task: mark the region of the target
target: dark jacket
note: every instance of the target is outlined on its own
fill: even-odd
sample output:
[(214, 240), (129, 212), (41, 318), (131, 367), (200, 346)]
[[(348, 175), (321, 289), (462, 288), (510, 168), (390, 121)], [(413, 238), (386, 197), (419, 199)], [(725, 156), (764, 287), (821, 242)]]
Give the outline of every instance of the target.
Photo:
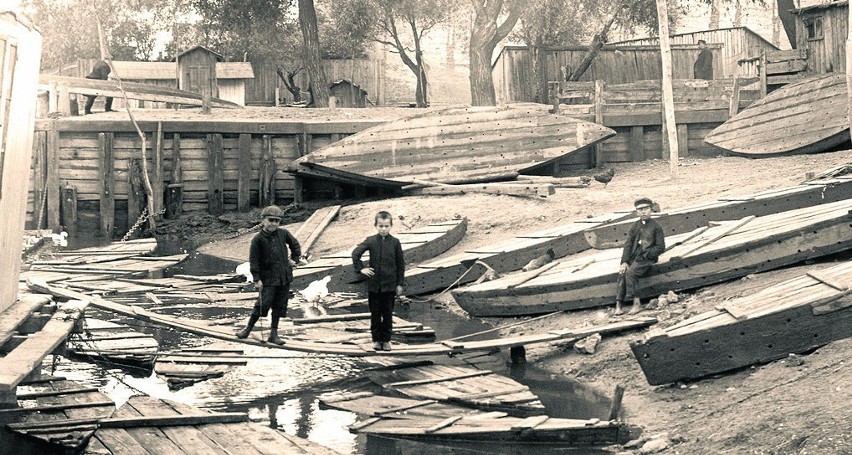
[(665, 250), (664, 232), (660, 224), (655, 219), (650, 219), (643, 223), (640, 219), (630, 228), (627, 239), (623, 248), (623, 252), (621, 260), (622, 263), (630, 263), (639, 259), (653, 262), (657, 262), (658, 258)]
[(368, 292), (394, 292), (397, 286), (404, 286), (405, 261), (401, 244), (398, 239), (389, 234), (384, 237), (377, 234), (367, 238), (354, 249), (352, 253), (353, 264), (355, 269), (359, 273), (365, 266), (361, 259), (364, 252), (369, 252), (369, 266), (373, 268), (375, 275), (367, 280)]
[(97, 62), (94, 66), (92, 72), (85, 77), (89, 79), (107, 80), (111, 70), (110, 66), (104, 61), (102, 60)]
[(252, 239), (249, 256), (250, 270), (254, 280), (261, 280), (264, 286), (272, 286), (287, 285), (293, 281), (293, 275), (287, 252), (289, 245), (290, 258), (297, 262), (301, 256), (301, 251), (299, 242), (290, 232), (282, 227), (271, 233), (262, 230)]
[(698, 55), (694, 65), (694, 78), (696, 79), (713, 80), (713, 57), (710, 49), (703, 49)]

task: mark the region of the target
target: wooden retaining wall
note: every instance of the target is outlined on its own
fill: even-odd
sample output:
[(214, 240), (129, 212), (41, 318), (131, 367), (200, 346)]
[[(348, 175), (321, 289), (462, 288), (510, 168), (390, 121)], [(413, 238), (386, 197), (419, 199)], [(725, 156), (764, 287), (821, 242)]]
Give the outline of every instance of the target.
[[(285, 204), (296, 198), (296, 181), (284, 171), (290, 162), (299, 156), (380, 122), (374, 121), (313, 123), (286, 122), (146, 121), (139, 124), (146, 133), (147, 164), (155, 196), (155, 210), (166, 210), (180, 194), (181, 207), (172, 207), (166, 215), (173, 216), (188, 212), (208, 212), (216, 214), (272, 203)], [(82, 121), (78, 119), (36, 120), (27, 215), (27, 225), (34, 228), (41, 212), (42, 227), (74, 226), (82, 232), (122, 235), (136, 219), (144, 206), (144, 190), (141, 186), (141, 174), (134, 176), (134, 170), (141, 169), (141, 141), (128, 121)], [(341, 194), (341, 189), (321, 182), (312, 182), (304, 190), (315, 194), (345, 197), (354, 195)], [(264, 173), (273, 176), (272, 200), (261, 200), (261, 183)], [(72, 191), (76, 197), (76, 216), (59, 204), (60, 195)], [(158, 128), (161, 136), (160, 154), (156, 153)]]

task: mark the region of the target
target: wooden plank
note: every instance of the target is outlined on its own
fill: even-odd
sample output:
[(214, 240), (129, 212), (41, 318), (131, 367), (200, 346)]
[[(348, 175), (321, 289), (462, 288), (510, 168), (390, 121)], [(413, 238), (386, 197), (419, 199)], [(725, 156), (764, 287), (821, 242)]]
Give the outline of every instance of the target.
[(154, 143), (152, 169), (152, 175), (150, 175), (150, 181), (152, 189), (153, 205), (154, 215), (159, 217), (164, 205), (164, 171), (163, 148), (163, 139), (162, 122), (158, 122), (154, 139)]
[(274, 204), (276, 191), (275, 184), (275, 175), (276, 171), (274, 157), (272, 150), (272, 145), (271, 136), (264, 134), (262, 138), (261, 159), (258, 182), (259, 186), (259, 205), (263, 207)]
[(739, 111), (740, 95), (740, 80), (738, 77), (734, 77), (734, 80), (732, 90), (732, 94), (729, 106), (729, 116), (732, 117), (736, 115)]
[(468, 372), (452, 375), (441, 376), (432, 378), (406, 381), (394, 382), (382, 384), (382, 387), (386, 389), (429, 384), (451, 381), (457, 381), (462, 379), (485, 376), (492, 375), (493, 371), (484, 370), (479, 371)]
[(688, 156), (688, 124), (681, 123), (677, 125), (677, 132), (679, 152), (679, 156), (684, 157)]
[(75, 236), (78, 230), (77, 225), (77, 193), (75, 188), (66, 183), (61, 190), (61, 205), (62, 221), (65, 231), (71, 236)]
[(147, 451), (144, 447), (125, 430), (121, 429), (103, 429), (95, 432), (94, 438), (98, 440), (104, 446), (113, 454), (142, 455), (157, 455)]
[[(119, 90), (117, 82), (110, 80), (98, 80), (82, 78), (41, 74), (39, 80), (41, 84), (50, 84), (56, 82), (63, 91), (84, 95), (105, 96), (120, 98), (126, 96), (131, 99), (201, 106), (201, 96), (193, 92), (168, 87), (142, 83), (122, 82), (122, 90)], [(232, 108), (240, 108), (240, 106), (232, 102), (212, 97), (211, 102), (213, 107)], [(69, 104), (65, 102), (66, 110)]]
[(172, 143), (172, 167), (170, 173), (170, 183), (167, 188), (166, 203), (166, 218), (173, 219), (179, 217), (182, 212), (182, 186), (183, 182), (181, 148), (181, 139), (179, 133), (174, 133)]
[(60, 137), (59, 132), (55, 129), (50, 129), (47, 133), (47, 181), (46, 188), (47, 194), (46, 198), (47, 202), (47, 227), (54, 230), (60, 226), (60, 179), (59, 181), (60, 166), (59, 162), (60, 158), (59, 148), (60, 146)]
[(208, 212), (212, 215), (219, 215), (223, 213), (224, 209), (224, 184), (223, 165), (224, 161), (223, 154), (223, 140), (221, 134), (207, 134), (208, 170)]
[(442, 195), (476, 193), (482, 193), (498, 195), (507, 195), (529, 197), (546, 197), (555, 193), (555, 188), (553, 184), (536, 184), (498, 183), (492, 183), (488, 184), (472, 184), (444, 185), (413, 189), (406, 191), (412, 195)]
[(20, 345), (6, 356), (0, 359), (0, 391), (11, 391), (41, 363), (43, 359), (62, 343), (73, 328), (87, 306), (89, 302), (81, 301), (71, 301), (61, 305), (59, 309), (39, 332), (29, 337)]
[(849, 286), (845, 283), (841, 281), (830, 276), (822, 271), (813, 270), (806, 273), (806, 275), (831, 287), (839, 291), (844, 292), (849, 290)]
[(114, 230), (115, 216), (115, 167), (113, 143), (114, 133), (98, 133), (98, 154), (100, 197), (100, 206), (99, 213), (101, 234), (107, 238), (112, 238)]
[(442, 429), (449, 427), (463, 418), (464, 417), (462, 415), (450, 417), (439, 422), (423, 430), (426, 433), (433, 433)]
[(538, 416), (531, 416), (523, 420), (516, 424), (511, 427), (511, 431), (518, 431), (531, 430), (546, 422), (550, 417), (546, 415), (540, 415)]
[[(604, 125), (604, 103), (605, 103), (603, 94), (605, 86), (604, 80), (596, 79), (594, 83), (594, 106), (595, 124)], [(594, 153), (589, 155), (594, 157), (594, 162), (590, 163), (590, 167), (602, 166), (604, 161), (601, 144), (594, 145)]]
[(249, 210), (250, 206), (250, 190), (252, 163), (251, 156), (251, 146), (252, 134), (239, 134), (239, 170), (237, 200), (237, 210), (243, 212)]
[(692, 246), (683, 252), (678, 251), (678, 257), (682, 258), (730, 234), (739, 229), (743, 226), (756, 218), (756, 217), (752, 215), (744, 218), (737, 222), (731, 224), (727, 228), (711, 237), (700, 242), (696, 245)]
[(644, 139), (644, 126), (631, 126), (629, 141), (630, 157), (630, 161), (636, 162), (645, 160)]
[(0, 346), (8, 342), (17, 331), (17, 328), (26, 322), (29, 317), (36, 311), (40, 309), (51, 302), (48, 297), (29, 294), (24, 294), (9, 307), (0, 313)]

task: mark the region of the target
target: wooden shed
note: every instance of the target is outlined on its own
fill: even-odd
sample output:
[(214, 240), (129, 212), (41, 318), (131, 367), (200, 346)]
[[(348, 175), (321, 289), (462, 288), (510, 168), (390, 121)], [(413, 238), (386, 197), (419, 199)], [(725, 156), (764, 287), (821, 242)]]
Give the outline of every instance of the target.
[(848, 25), (848, 1), (802, 0), (798, 9), (793, 10), (796, 21), (796, 29), (795, 33), (796, 41), (795, 48), (806, 51), (808, 72), (817, 74), (835, 72), (846, 72), (845, 56)]
[(336, 97), (338, 107), (361, 108), (365, 108), (366, 104), (367, 92), (360, 86), (346, 79), (342, 79), (329, 85), (330, 96)]
[[(760, 57), (763, 53), (780, 50), (775, 45), (747, 27), (731, 27), (671, 35), (671, 45), (678, 46), (697, 45), (699, 40), (718, 45), (718, 50), (714, 52), (714, 78), (721, 79), (738, 76), (743, 77), (758, 76), (757, 64), (753, 62), (741, 63), (741, 61)], [(617, 47), (641, 45), (659, 46), (659, 41), (657, 37), (650, 37), (610, 43), (610, 45)]]
[(216, 63), (225, 60), (222, 55), (203, 46), (196, 46), (183, 52), (177, 56), (178, 75), (178, 88), (184, 90), (191, 91), (203, 95), (208, 92), (212, 97), (219, 97), (218, 87), (216, 83), (217, 77), (217, 71)]
[[(0, 224), (0, 277), (0, 311), (5, 310), (17, 300), (24, 222), (27, 209), (28, 181), (20, 177), (29, 175), (31, 160), (36, 101), (36, 87), (39, 71), (42, 39), (41, 35), (27, 20), (13, 12), (0, 11), (0, 211), (3, 215), (3, 220)], [(60, 196), (58, 190), (53, 196), (57, 204)], [(48, 182), (40, 182), (43, 186)]]
[[(605, 46), (580, 79), (582, 81), (600, 80), (608, 84), (622, 84), (645, 80), (656, 80), (661, 78), (662, 73), (659, 47), (650, 45), (621, 45), (617, 46)], [(535, 82), (533, 76), (531, 53), (526, 46), (504, 46), (492, 67), (492, 72), (498, 103), (535, 101)], [(548, 81), (563, 80), (562, 67), (570, 69), (578, 66), (587, 52), (587, 46), (574, 46), (570, 47), (549, 48), (545, 53)], [(693, 75), (693, 64), (700, 50), (697, 44), (678, 44), (672, 46), (673, 73), (674, 79), (691, 79)], [(708, 44), (714, 55), (714, 73), (719, 74), (721, 44)]]

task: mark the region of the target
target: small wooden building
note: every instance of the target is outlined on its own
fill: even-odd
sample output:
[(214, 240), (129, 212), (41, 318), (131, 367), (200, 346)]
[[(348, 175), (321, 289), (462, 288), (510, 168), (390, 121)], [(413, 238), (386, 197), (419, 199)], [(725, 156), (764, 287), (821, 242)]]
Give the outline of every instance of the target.
[(367, 92), (360, 86), (346, 79), (341, 79), (329, 85), (330, 96), (336, 97), (338, 107), (359, 108), (365, 108), (366, 104)]
[(203, 46), (196, 46), (177, 55), (178, 77), (178, 88), (184, 90), (191, 91), (203, 95), (208, 92), (212, 97), (219, 97), (218, 88), (216, 82), (217, 78), (216, 63), (225, 60), (222, 55)]
[[(27, 180), (20, 178), (29, 174), (31, 159), (36, 100), (36, 87), (39, 71), (42, 39), (41, 35), (27, 20), (13, 12), (0, 11), (0, 211), (3, 215), (0, 231), (0, 310), (5, 310), (17, 300), (25, 215), (27, 210), (28, 187)], [(54, 196), (57, 202), (59, 198), (58, 191)]]
[(799, 4), (799, 8), (792, 10), (796, 18), (795, 25), (795, 48), (802, 50), (806, 50), (808, 63), (808, 72), (818, 74), (834, 72), (846, 72), (845, 56), (848, 25), (848, 1), (802, 0)]

